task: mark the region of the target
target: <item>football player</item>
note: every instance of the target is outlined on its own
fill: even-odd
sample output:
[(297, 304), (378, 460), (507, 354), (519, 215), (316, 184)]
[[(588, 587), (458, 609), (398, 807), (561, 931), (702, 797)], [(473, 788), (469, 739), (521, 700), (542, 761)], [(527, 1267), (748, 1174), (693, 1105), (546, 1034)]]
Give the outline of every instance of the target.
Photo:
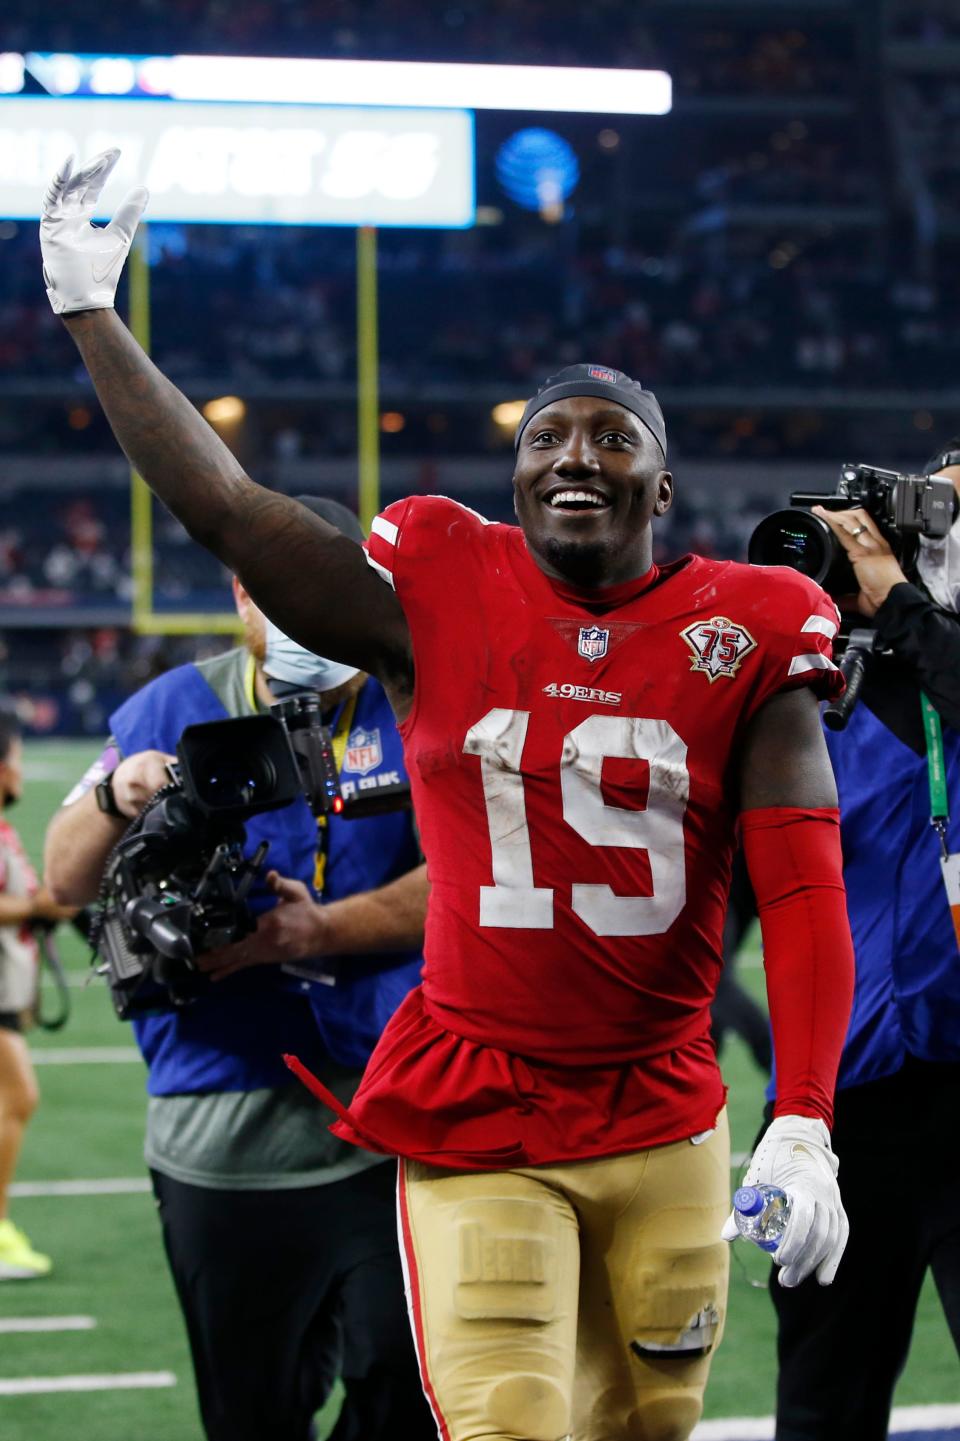
[(322, 1089), (342, 1136), (401, 1157), (398, 1213), (423, 1382), (443, 1438), (684, 1438), (694, 1427), (726, 1306), (729, 1158), (723, 1087), (709, 1033), (734, 832), (739, 824), (762, 919), (779, 1084), (776, 1114), (753, 1158), (747, 1179), (781, 1185), (791, 1198), (791, 1217), (776, 1257), (783, 1284), (833, 1279), (847, 1236), (828, 1131), (836, 1068), (851, 1003), (852, 963), (840, 868), (835, 788), (818, 721), (817, 698), (841, 689), (829, 646), (838, 624), (834, 604), (804, 576), (688, 556), (663, 568), (652, 564), (651, 524), (672, 502), (664, 420), (654, 396), (622, 373), (597, 365), (574, 365), (541, 386), (518, 426), (514, 489), (519, 528), (492, 524), (453, 500), (422, 496), (395, 504), (374, 521), (367, 555), (296, 503), (257, 487), (184, 397), (154, 367), (112, 310), (114, 286), (147, 195), (132, 191), (104, 231), (89, 220), (118, 152), (107, 152), (74, 174), (68, 161), (46, 193), (41, 231), (47, 292), (79, 348), (121, 446), (164, 503), (233, 570), (277, 625), (314, 651), (362, 668), (383, 681), (400, 722), (431, 884), (423, 981), (390, 1021), (349, 1110)]

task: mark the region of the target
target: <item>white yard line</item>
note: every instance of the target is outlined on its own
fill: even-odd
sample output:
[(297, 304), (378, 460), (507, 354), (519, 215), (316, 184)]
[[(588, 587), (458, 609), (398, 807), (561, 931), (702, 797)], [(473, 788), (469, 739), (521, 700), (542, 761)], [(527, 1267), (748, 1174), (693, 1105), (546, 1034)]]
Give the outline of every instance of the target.
[(41, 1317), (0, 1318), (0, 1334), (46, 1332), (86, 1331), (94, 1329), (97, 1324), (95, 1318), (88, 1316), (52, 1316)]
[(51, 1047), (31, 1049), (30, 1055), (34, 1065), (111, 1064), (125, 1064), (135, 1062), (141, 1062), (142, 1058), (136, 1047), (124, 1046), (110, 1047), (58, 1048)]
[(960, 1404), (933, 1404), (893, 1408), (890, 1434), (913, 1430), (934, 1429), (960, 1426)]
[(38, 781), (51, 781), (62, 782), (67, 786), (78, 779), (78, 769), (67, 764), (27, 759), (24, 764), (23, 773), (25, 782)]
[(0, 1396), (70, 1392), (109, 1391), (131, 1389), (146, 1389), (172, 1387), (177, 1384), (176, 1376), (170, 1372), (144, 1372), (136, 1373), (98, 1374), (0, 1379)]
[(147, 1177), (115, 1178), (37, 1182), (15, 1182), (10, 1187), (10, 1197), (47, 1197), (144, 1194), (151, 1191), (150, 1183)]
[(774, 1417), (757, 1418), (725, 1418), (702, 1422), (695, 1428), (691, 1436), (691, 1441), (770, 1441), (774, 1436)]
[[(774, 1436), (774, 1417), (761, 1417), (721, 1418), (700, 1423), (693, 1431), (690, 1441), (771, 1441)], [(960, 1404), (937, 1404), (893, 1408), (889, 1435), (919, 1430), (934, 1430), (960, 1426)]]

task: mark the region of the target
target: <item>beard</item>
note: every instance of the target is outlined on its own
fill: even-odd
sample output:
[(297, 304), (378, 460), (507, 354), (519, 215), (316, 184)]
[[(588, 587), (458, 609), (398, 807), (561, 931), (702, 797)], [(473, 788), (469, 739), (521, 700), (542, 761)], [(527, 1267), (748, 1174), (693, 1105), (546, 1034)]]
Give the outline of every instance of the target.
[(245, 647), (250, 655), (260, 664), (264, 661), (266, 653), (266, 629), (263, 615), (256, 611), (248, 613), (243, 619), (243, 635)]
[(544, 548), (544, 558), (554, 570), (571, 583), (585, 587), (595, 587), (603, 584), (609, 569), (613, 547), (604, 539), (590, 542), (550, 538)]

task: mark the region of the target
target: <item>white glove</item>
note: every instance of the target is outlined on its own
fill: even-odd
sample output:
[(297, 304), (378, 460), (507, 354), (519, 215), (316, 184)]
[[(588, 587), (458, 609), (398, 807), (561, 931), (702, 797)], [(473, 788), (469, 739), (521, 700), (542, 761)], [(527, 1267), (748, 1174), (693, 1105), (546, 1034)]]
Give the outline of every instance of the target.
[(90, 223), (104, 186), (121, 154), (117, 148), (102, 152), (74, 175), (72, 155), (68, 157), (48, 188), (43, 199), (40, 235), (44, 279), (50, 304), (56, 314), (91, 309), (112, 308), (120, 274), (148, 197), (148, 191), (140, 186), (128, 193), (109, 225), (102, 229)]
[[(781, 1242), (772, 1259), (780, 1266), (779, 1283), (787, 1287), (796, 1286), (815, 1270), (821, 1286), (833, 1281), (850, 1232), (836, 1180), (839, 1162), (830, 1148), (830, 1134), (822, 1120), (798, 1116), (782, 1116), (773, 1120), (760, 1140), (742, 1184), (746, 1186), (768, 1184), (781, 1188), (790, 1199), (790, 1216)], [(733, 1211), (722, 1229), (722, 1238), (731, 1242), (739, 1236)]]

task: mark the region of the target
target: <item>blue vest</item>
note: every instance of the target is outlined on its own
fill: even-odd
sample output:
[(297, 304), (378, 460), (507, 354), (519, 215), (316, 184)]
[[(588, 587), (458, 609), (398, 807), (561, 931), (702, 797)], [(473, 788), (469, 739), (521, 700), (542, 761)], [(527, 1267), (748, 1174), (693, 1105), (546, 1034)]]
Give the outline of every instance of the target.
[[(827, 744), (838, 785), (845, 884), (856, 966), (854, 1003), (837, 1078), (840, 1089), (890, 1076), (901, 1068), (907, 1054), (926, 1061), (960, 1062), (960, 954), (941, 875), (939, 843), (931, 825), (926, 756), (917, 756), (861, 703), (842, 732), (826, 732)], [(947, 782), (953, 816), (947, 838), (952, 852), (960, 848), (960, 732), (943, 726)]]
[[(907, 1053), (925, 1061), (960, 1062), (960, 954), (941, 875), (938, 841), (931, 825), (927, 763), (880, 722), (865, 705), (858, 706), (844, 732), (827, 734), (827, 743), (838, 784), (845, 880), (856, 961), (856, 984), (853, 1010), (841, 1063), (838, 1086), (851, 1086), (892, 1074), (901, 1067)], [(945, 769), (953, 816), (947, 840), (952, 851), (960, 849), (960, 732), (944, 726)]]
[[(283, 1052), (295, 1052), (312, 1069), (322, 1069), (326, 1057), (351, 1068), (363, 1067), (391, 1012), (419, 978), (420, 955), (393, 955), (322, 962), (334, 983), (314, 986), (287, 975), (278, 967), (256, 968), (220, 983), (183, 1010), (142, 1017), (132, 1024), (149, 1070), (148, 1091), (155, 1095), (248, 1090), (292, 1083), (282, 1059)], [(226, 718), (223, 704), (195, 665), (185, 665), (163, 675), (125, 702), (110, 719), (111, 731), (124, 755), (151, 748), (172, 752), (185, 725)], [(419, 857), (410, 812), (353, 822), (330, 817), (325, 901), (383, 884), (417, 865)], [(312, 885), (317, 844), (317, 826), (304, 799), (289, 806), (248, 820), (246, 851), (251, 854), (264, 839), (269, 843), (265, 866)], [(382, 762), (368, 774), (401, 769), (400, 740), (382, 688), (371, 678), (359, 695), (353, 727), (378, 731)], [(260, 882), (249, 898), (255, 911), (268, 909), (275, 902)]]
[[(342, 1064), (363, 1067), (382, 1030), (407, 993), (419, 982), (423, 956), (420, 950), (369, 956), (324, 957), (321, 962), (324, 974), (334, 979), (334, 986), (319, 984), (310, 987), (309, 997), (328, 1050)], [(410, 809), (353, 820), (343, 817), (328, 817), (329, 834), (322, 900), (326, 903), (383, 886), (419, 865), (421, 856)], [(358, 695), (340, 773), (342, 791), (348, 805), (352, 794), (407, 780), (402, 744), (391, 707), (380, 684), (370, 677)], [(341, 715), (333, 717), (334, 731)]]

